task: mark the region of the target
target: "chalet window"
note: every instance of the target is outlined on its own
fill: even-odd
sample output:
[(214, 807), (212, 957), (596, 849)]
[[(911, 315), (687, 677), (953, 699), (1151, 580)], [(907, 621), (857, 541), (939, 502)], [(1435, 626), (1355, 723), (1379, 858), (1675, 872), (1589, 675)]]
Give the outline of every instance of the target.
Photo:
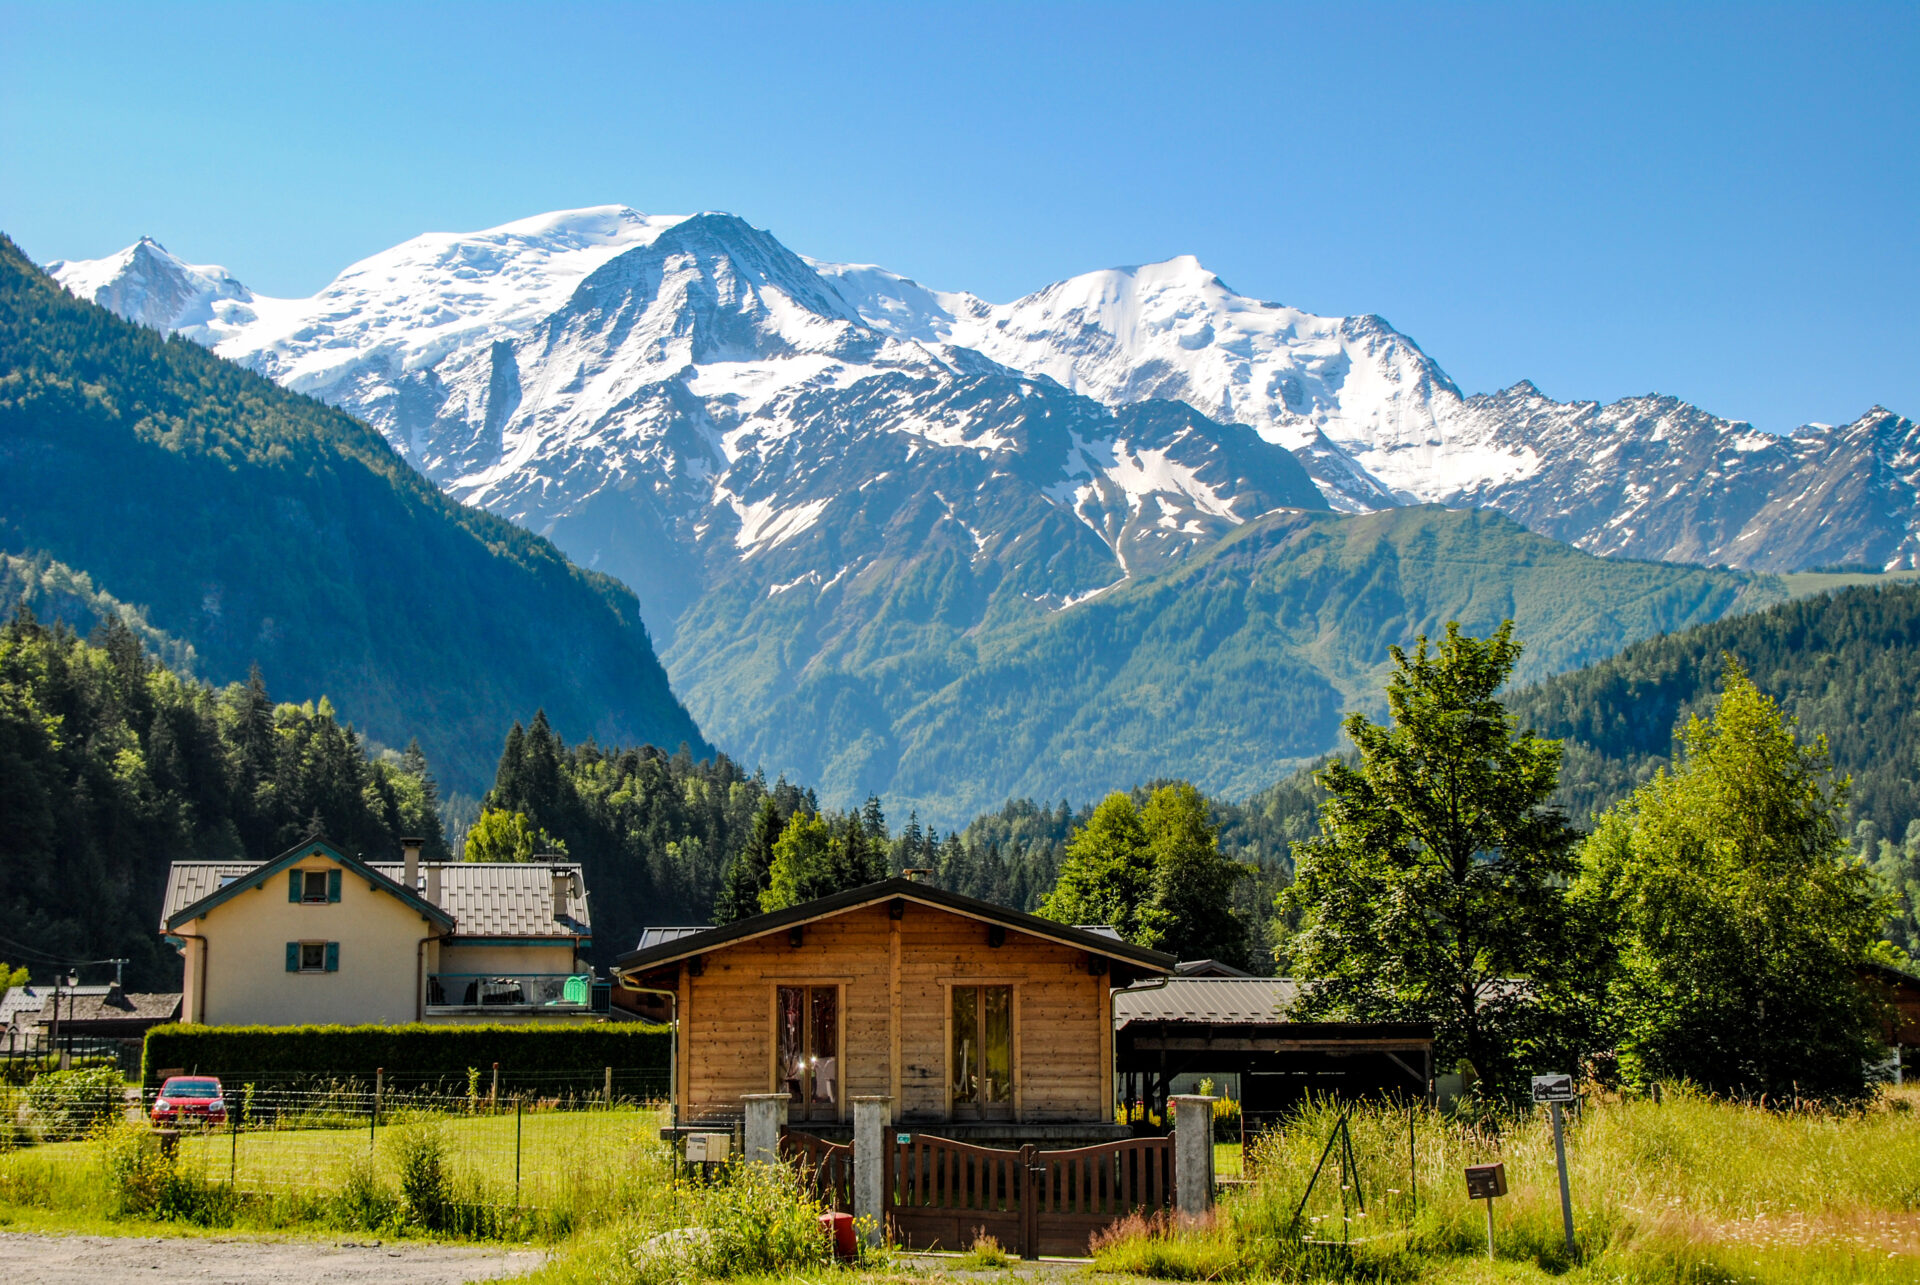
[(341, 883), (341, 871), (337, 869), (307, 870), (296, 869), (289, 872), (289, 901), (310, 904), (336, 903), (340, 901)]
[(777, 1058), (781, 1087), (789, 1094), (791, 1119), (838, 1119), (840, 1107), (838, 986), (778, 986), (776, 994)]
[(330, 973), (338, 970), (339, 947), (338, 942), (308, 941), (286, 943), (286, 971), (305, 973)]
[(951, 1045), (949, 1061), (953, 1113), (956, 1119), (1010, 1119), (1012, 1114), (1012, 988), (1008, 986), (955, 986), (951, 993)]

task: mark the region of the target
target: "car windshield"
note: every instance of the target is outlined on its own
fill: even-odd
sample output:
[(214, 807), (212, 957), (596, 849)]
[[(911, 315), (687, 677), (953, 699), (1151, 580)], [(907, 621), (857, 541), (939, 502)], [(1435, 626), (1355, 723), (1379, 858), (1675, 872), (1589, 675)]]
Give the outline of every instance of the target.
[(193, 1099), (218, 1097), (220, 1092), (218, 1082), (211, 1080), (183, 1080), (170, 1082), (163, 1088), (163, 1095), (172, 1098), (188, 1098)]

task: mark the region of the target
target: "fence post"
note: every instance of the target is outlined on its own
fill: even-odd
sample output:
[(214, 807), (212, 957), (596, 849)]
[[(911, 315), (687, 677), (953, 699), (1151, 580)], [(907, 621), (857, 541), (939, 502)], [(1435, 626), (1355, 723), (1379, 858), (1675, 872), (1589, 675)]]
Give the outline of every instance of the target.
[(1182, 1221), (1204, 1218), (1212, 1207), (1214, 1186), (1213, 1115), (1214, 1097), (1199, 1095), (1174, 1095), (1170, 1100), (1174, 1122), (1176, 1189), (1175, 1211)]
[(788, 1123), (790, 1096), (786, 1093), (763, 1093), (743, 1095), (744, 1117), (743, 1159), (750, 1163), (777, 1163), (779, 1159), (779, 1143), (781, 1133)]
[(521, 1200), (522, 1163), (522, 1134), (524, 1107), (524, 1093), (517, 1093), (515, 1099), (516, 1112), (515, 1185), (515, 1202), (516, 1212), (519, 1208)]
[(384, 1087), (384, 1068), (377, 1066), (373, 1100), (373, 1111), (376, 1119), (380, 1108)]
[(237, 1173), (237, 1140), (239, 1129), (239, 1118), (240, 1112), (230, 1103), (228, 1109), (228, 1115), (230, 1126), (230, 1164), (229, 1185), (230, 1189), (235, 1185)]
[(853, 1096), (854, 1119), (853, 1140), (853, 1213), (857, 1225), (864, 1221), (865, 1238), (870, 1245), (879, 1246), (884, 1239), (885, 1201), (890, 1152), (886, 1144), (885, 1132), (892, 1118), (893, 1099), (887, 1095)]
[(611, 1111), (613, 1104), (613, 1068), (609, 1066), (604, 1069), (604, 1095), (607, 1108)]
[(489, 1110), (490, 1114), (496, 1112), (500, 1085), (500, 1066), (496, 1060), (492, 1065), (492, 1073)]

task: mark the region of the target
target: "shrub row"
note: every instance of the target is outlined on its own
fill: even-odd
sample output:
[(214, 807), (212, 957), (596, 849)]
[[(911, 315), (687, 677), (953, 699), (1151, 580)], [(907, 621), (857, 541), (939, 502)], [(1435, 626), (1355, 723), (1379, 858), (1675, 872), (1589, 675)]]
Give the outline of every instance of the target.
[(162, 1025), (147, 1032), (141, 1078), (151, 1086), (164, 1068), (231, 1077), (371, 1081), (377, 1068), (384, 1068), (390, 1083), (465, 1082), (471, 1068), (490, 1074), (493, 1063), (500, 1065), (502, 1087), (538, 1089), (551, 1086), (562, 1077), (597, 1078), (609, 1066), (620, 1076), (639, 1071), (666, 1077), (672, 1040), (668, 1029), (634, 1022), (559, 1027), (511, 1025), (214, 1026)]

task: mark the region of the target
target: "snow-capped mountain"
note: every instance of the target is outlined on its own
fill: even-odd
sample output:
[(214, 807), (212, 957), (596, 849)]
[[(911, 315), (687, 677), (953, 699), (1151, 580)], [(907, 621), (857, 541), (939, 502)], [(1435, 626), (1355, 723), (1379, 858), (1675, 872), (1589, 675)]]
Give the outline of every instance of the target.
[[(649, 216), (617, 206), (542, 215), (478, 233), (423, 235), (352, 266), (310, 299), (259, 297), (222, 270), (184, 264), (148, 240), (111, 259), (53, 265), (67, 288), (362, 416), (444, 490), (550, 537), (571, 556), (634, 587), (680, 694), (716, 743), (751, 747), (807, 776), (856, 797), (885, 783), (888, 755), (927, 753), (900, 739), (938, 693), (975, 679), (1000, 639), (1041, 635), (1090, 601), (1136, 600), (1198, 557), (1214, 577), (1309, 530), (1273, 526), (1282, 511), (1379, 511), (1414, 502), (1493, 506), (1558, 539), (1597, 552), (1763, 566), (1914, 559), (1915, 426), (1883, 412), (1849, 427), (1774, 438), (1662, 398), (1602, 407), (1553, 403), (1528, 386), (1467, 398), (1417, 345), (1375, 316), (1327, 318), (1237, 295), (1191, 258), (1079, 276), (1005, 305), (927, 288), (879, 267), (811, 262), (734, 215)], [(1213, 637), (1205, 603), (1223, 589), (1188, 576), (1165, 638)], [(1646, 618), (1660, 629), (1728, 608), (1739, 587), (1714, 588)], [(1274, 619), (1293, 648), (1328, 627)], [(1221, 662), (1238, 675), (1272, 662), (1258, 648)], [(809, 719), (834, 727), (802, 752), (791, 738)], [(768, 730), (782, 700), (786, 741)]]
[(98, 260), (52, 262), (46, 270), (76, 295), (100, 304), (125, 319), (169, 333), (178, 333), (210, 347), (255, 320), (252, 293), (222, 266), (187, 264), (150, 237), (145, 237), (117, 254)]

